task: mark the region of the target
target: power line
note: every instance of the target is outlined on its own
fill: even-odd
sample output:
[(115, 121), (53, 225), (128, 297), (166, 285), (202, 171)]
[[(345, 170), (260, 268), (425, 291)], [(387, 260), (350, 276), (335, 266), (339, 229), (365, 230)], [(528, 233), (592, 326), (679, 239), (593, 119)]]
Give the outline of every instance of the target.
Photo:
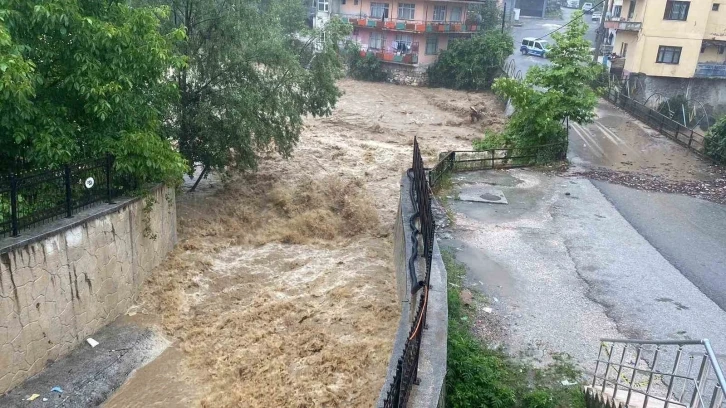
[[(543, 38), (547, 37), (556, 32), (566, 27), (577, 20), (577, 17), (572, 19), (570, 21), (554, 30), (540, 37), (536, 38), (536, 40), (539, 40)], [(605, 2), (605, 0), (602, 0), (591, 8), (592, 11)], [(577, 16), (580, 18), (581, 18), (581, 16)], [(600, 18), (604, 18), (604, 15), (603, 17)]]

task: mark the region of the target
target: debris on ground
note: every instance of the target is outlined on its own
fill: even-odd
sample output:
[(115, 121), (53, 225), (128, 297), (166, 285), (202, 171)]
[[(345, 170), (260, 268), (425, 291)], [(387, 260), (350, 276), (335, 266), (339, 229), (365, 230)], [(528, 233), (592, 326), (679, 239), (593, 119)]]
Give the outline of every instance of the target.
[(27, 398), (27, 401), (33, 401), (39, 397), (40, 397), (40, 394), (32, 394), (31, 396)]
[(93, 348), (95, 348), (98, 344), (99, 346), (99, 342), (98, 342), (92, 338), (89, 338), (86, 340), (89, 345)]
[(53, 392), (57, 393), (62, 394), (63, 392), (62, 388), (58, 386), (56, 386), (51, 389), (51, 392)]
[(571, 175), (622, 185), (641, 190), (665, 193), (670, 193), (683, 194), (721, 204), (726, 204), (726, 177), (716, 178), (708, 180), (681, 180), (677, 181), (668, 179), (662, 176), (630, 172), (623, 172), (600, 168), (591, 170), (575, 172)]
[(471, 306), (473, 302), (473, 296), (470, 290), (469, 289), (465, 289), (460, 291), (460, 297), (463, 304), (467, 306)]

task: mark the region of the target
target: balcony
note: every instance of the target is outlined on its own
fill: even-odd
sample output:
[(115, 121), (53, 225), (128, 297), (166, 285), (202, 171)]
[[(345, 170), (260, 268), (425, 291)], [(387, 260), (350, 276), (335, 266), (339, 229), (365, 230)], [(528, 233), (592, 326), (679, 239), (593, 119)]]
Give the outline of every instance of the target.
[(698, 63), (695, 72), (694, 77), (699, 78), (722, 78), (726, 79), (726, 63)]
[(392, 31), (412, 33), (473, 33), (478, 32), (482, 28), (480, 24), (472, 23), (454, 22), (422, 21), (406, 20), (386, 19), (385, 21), (380, 18), (374, 18), (363, 16), (353, 15), (337, 14), (342, 20), (347, 21), (355, 27), (362, 27), (378, 29), (385, 31)]
[(605, 28), (626, 31), (630, 31), (639, 32), (642, 28), (642, 22), (630, 21), (624, 18), (615, 17), (611, 17), (604, 22)]
[[(418, 64), (418, 52), (399, 53), (390, 51), (386, 51), (377, 49), (370, 48), (367, 50), (361, 50), (359, 54), (363, 57), (370, 55), (374, 55), (378, 59), (384, 62), (407, 65), (414, 65)], [(416, 45), (416, 49), (418, 49), (417, 44)]]

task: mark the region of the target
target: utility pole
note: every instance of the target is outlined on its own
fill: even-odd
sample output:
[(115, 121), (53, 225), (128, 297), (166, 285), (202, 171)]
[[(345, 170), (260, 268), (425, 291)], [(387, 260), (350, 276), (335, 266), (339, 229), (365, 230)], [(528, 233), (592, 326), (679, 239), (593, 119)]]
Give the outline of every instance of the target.
[(504, 33), (505, 29), (505, 20), (507, 8), (507, 0), (504, 0), (503, 3), (504, 5), (502, 17), (502, 21), (501, 32)]
[[(604, 23), (607, 15), (608, 7), (608, 0), (604, 0), (603, 12), (601, 14), (601, 18), (596, 37), (595, 51), (594, 53), (593, 62), (597, 63), (598, 56), (602, 47), (603, 40), (606, 36), (605, 35), (605, 30)], [(597, 10), (591, 10), (591, 12), (595, 12)]]

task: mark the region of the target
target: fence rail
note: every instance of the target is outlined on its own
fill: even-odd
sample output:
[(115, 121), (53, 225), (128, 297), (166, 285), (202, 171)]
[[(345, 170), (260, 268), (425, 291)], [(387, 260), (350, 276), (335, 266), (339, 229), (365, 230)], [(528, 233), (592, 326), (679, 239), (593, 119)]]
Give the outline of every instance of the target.
[(617, 82), (608, 82), (603, 94), (605, 99), (629, 113), (652, 128), (669, 138), (701, 155), (705, 153), (705, 136), (699, 132), (695, 131), (628, 96), (623, 92)]
[[(407, 264), (410, 277), (412, 299), (417, 299), (411, 303), (418, 306), (401, 356), (398, 360), (395, 374), (387, 392), (383, 407), (388, 408), (406, 407), (410, 396), (413, 385), (417, 383), (418, 366), (421, 341), (426, 322), (430, 276), (433, 250), (435, 225), (431, 207), (429, 182), (426, 177), (426, 172), (418, 143), (415, 138), (414, 143), (412, 168), (408, 172), (408, 176), (411, 180), (410, 198), (414, 207), (415, 212), (409, 221), (411, 229), (411, 244), (412, 254)], [(419, 277), (416, 270), (416, 262), (423, 255), (425, 263), (425, 272), (423, 279)], [(422, 237), (423, 245), (419, 244), (419, 236)], [(423, 249), (423, 254), (418, 253), (421, 245)]]
[(625, 406), (646, 408), (653, 405), (648, 401), (659, 401), (658, 406), (670, 407), (721, 408), (726, 407), (726, 381), (720, 367), (719, 356), (714, 353), (708, 340), (656, 340), (652, 341), (636, 340), (602, 339), (592, 379), (591, 388), (620, 401), (625, 400)]
[(71, 217), (77, 212), (100, 202), (111, 203), (121, 190), (113, 183), (113, 157), (106, 157), (65, 165), (58, 168), (36, 170), (0, 175), (0, 237), (8, 236), (17, 237), (22, 230), (63, 217)]
[(430, 170), (429, 179), (431, 187), (435, 188), (447, 174), (452, 172), (525, 167), (544, 164), (565, 159), (567, 151), (568, 142), (558, 143), (538, 146), (515, 148), (508, 148), (490, 149), (479, 151), (450, 151)]

